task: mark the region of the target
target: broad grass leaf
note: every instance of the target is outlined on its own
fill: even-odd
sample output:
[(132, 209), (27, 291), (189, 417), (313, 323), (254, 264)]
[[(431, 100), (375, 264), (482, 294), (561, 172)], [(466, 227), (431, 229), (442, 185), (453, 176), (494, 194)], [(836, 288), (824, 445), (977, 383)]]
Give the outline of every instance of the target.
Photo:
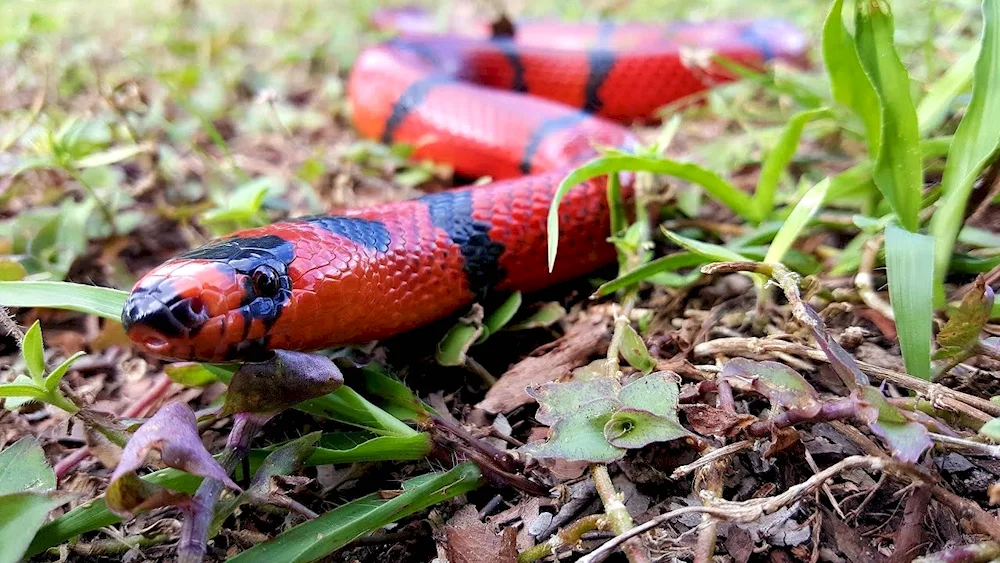
[(930, 353), (932, 331), (934, 275), (934, 237), (912, 233), (891, 225), (885, 233), (886, 261), (890, 299), (897, 328), (905, 366), (911, 375), (927, 380), (931, 377)]
[(128, 296), (127, 292), (109, 288), (65, 282), (47, 281), (13, 281), (11, 282), (0, 282), (0, 305), (10, 307), (32, 308), (37, 307), (71, 310), (100, 316), (120, 323), (122, 309)]

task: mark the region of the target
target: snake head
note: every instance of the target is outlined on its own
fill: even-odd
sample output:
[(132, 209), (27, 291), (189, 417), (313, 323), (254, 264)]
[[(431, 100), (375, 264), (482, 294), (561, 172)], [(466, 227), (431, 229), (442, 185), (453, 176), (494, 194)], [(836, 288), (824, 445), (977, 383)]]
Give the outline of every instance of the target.
[(152, 354), (171, 359), (221, 361), (236, 357), (247, 358), (268, 350), (268, 333), (292, 297), (289, 268), (294, 252), (292, 245), (282, 238), (271, 235), (254, 236), (249, 233), (211, 243), (176, 257), (155, 268), (139, 280), (126, 301), (122, 315), (123, 326), (131, 340)]

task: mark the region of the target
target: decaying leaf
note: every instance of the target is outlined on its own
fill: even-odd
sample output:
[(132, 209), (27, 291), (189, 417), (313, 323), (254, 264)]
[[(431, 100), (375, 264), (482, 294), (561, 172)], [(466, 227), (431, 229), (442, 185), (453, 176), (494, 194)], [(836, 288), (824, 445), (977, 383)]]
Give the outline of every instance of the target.
[(196, 417), (191, 409), (184, 403), (172, 402), (163, 407), (135, 432), (123, 449), (120, 461), (112, 475), (107, 495), (107, 502), (110, 509), (121, 516), (130, 516), (138, 512), (156, 507), (183, 503), (188, 497), (139, 479), (135, 471), (144, 465), (152, 452), (157, 452), (165, 465), (196, 475), (221, 481), (228, 487), (235, 490), (240, 489), (205, 448), (198, 433)]
[(963, 358), (972, 355), (979, 340), (979, 335), (991, 316), (994, 299), (994, 293), (983, 276), (979, 276), (973, 286), (963, 297), (958, 307), (952, 314), (937, 335), (937, 341), (941, 348), (934, 355), (934, 359), (946, 359), (962, 356)]
[(735, 358), (726, 363), (721, 373), (721, 377), (726, 378), (740, 377), (749, 380), (753, 389), (768, 399), (773, 406), (799, 411), (806, 416), (815, 416), (822, 408), (818, 393), (798, 372), (783, 364), (772, 361), (757, 361), (741, 358)]
[(493, 532), (487, 524), (480, 521), (474, 505), (467, 505), (445, 524), (446, 552), (450, 563), (516, 563), (518, 550), (516, 545), (517, 531), (514, 527), (506, 527), (498, 534)]
[(729, 437), (734, 436), (759, 419), (751, 415), (732, 412), (728, 410), (702, 404), (684, 405), (684, 411), (689, 424), (698, 433), (704, 435)]

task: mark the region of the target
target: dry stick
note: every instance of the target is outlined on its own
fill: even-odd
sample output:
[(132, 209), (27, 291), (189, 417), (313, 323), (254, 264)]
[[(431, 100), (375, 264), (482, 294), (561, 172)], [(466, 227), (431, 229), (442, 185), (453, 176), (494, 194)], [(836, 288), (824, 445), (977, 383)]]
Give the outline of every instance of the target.
[(932, 488), (928, 485), (918, 485), (907, 500), (904, 510), (903, 520), (894, 536), (896, 540), (890, 563), (910, 563), (922, 541), (923, 535), (922, 523), (932, 495)]
[[(696, 474), (694, 490), (707, 506), (713, 506), (719, 500), (723, 499), (722, 495), (724, 486), (726, 472), (729, 466), (731, 457), (720, 457), (711, 463), (699, 469)], [(718, 537), (718, 519), (709, 514), (702, 514), (702, 524), (697, 540), (694, 559), (695, 563), (710, 563), (713, 558)]]
[[(964, 517), (969, 519), (979, 533), (990, 535), (993, 539), (1000, 540), (1000, 521), (996, 517), (982, 509), (976, 502), (961, 497), (935, 484), (932, 488), (933, 497), (939, 502), (951, 509), (960, 518)], [(885, 459), (891, 458), (869, 438), (856, 428), (839, 421), (833, 421), (828, 423), (839, 432), (857, 445), (861, 450), (867, 454), (881, 457)]]
[[(1000, 414), (1000, 406), (996, 403), (917, 378), (904, 373), (857, 361), (858, 367), (866, 374), (918, 392), (929, 398), (935, 405), (960, 414), (965, 414), (977, 420), (985, 422)], [(697, 345), (694, 350), (695, 355), (706, 356), (713, 356), (717, 354), (732, 355), (750, 354), (758, 356), (781, 352), (793, 354), (820, 362), (829, 362), (829, 358), (820, 350), (794, 342), (772, 339), (735, 337), (717, 339)]]
[(912, 480), (922, 482), (926, 477), (909, 464), (887, 458), (872, 456), (851, 456), (814, 475), (804, 482), (790, 488), (778, 495), (741, 501), (717, 500), (715, 506), (694, 506), (681, 508), (658, 516), (610, 540), (586, 556), (578, 560), (578, 563), (598, 563), (602, 561), (623, 543), (637, 535), (652, 529), (678, 516), (689, 513), (707, 513), (719, 519), (745, 523), (753, 522), (766, 514), (770, 514), (801, 499), (810, 494), (822, 484), (844, 471), (861, 467), (873, 470), (894, 473), (907, 476)]
[(858, 273), (855, 278), (855, 285), (861, 298), (865, 304), (890, 320), (894, 320), (891, 304), (882, 299), (874, 287), (873, 277), (872, 273), (877, 255), (882, 242), (882, 236), (876, 236), (866, 242), (861, 256)]
[[(593, 464), (592, 469), (592, 477), (595, 483), (596, 489), (603, 503), (611, 530), (620, 535), (626, 534), (634, 528), (634, 523), (623, 501), (623, 495), (616, 491), (612, 482), (606, 464)], [(623, 543), (622, 549), (631, 563), (648, 563), (649, 559), (641, 540), (629, 536)]]
[(702, 456), (697, 460), (689, 464), (677, 467), (671, 474), (671, 478), (676, 480), (688, 474), (721, 458), (729, 456), (753, 447), (754, 442), (749, 440), (743, 440), (713, 450)]

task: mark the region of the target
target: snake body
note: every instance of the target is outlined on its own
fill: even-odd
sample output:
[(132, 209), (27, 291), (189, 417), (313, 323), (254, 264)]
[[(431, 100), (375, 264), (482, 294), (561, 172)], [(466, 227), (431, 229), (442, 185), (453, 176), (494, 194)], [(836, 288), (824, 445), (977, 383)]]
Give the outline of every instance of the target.
[[(610, 226), (605, 180), (592, 180), (571, 190), (560, 206), (559, 257), (552, 272), (547, 268), (545, 219), (557, 186), (571, 168), (596, 155), (595, 145), (631, 149), (638, 142), (622, 121), (653, 119), (658, 108), (732, 77), (704, 56), (707, 51), (753, 67), (775, 58), (802, 61), (805, 41), (798, 31), (781, 21), (687, 23), (662, 26), (639, 24), (524, 24), (510, 37), (492, 37), (482, 25), (444, 36), (421, 32), (422, 20), (402, 11), (379, 19), (381, 24), (412, 28), (397, 38), (365, 50), (353, 66), (347, 89), (354, 125), (362, 135), (388, 143), (406, 143), (415, 147), (413, 157), (451, 164), (461, 176), (493, 178), (491, 183), (330, 215), (298, 218), (236, 233), (175, 257), (150, 271), (137, 282), (125, 305), (122, 321), (131, 339), (150, 353), (169, 358), (206, 361), (243, 360), (268, 349), (311, 350), (390, 337), (452, 315), (491, 292), (532, 291), (587, 273), (614, 260), (614, 249), (607, 241)], [(632, 189), (627, 180), (622, 187), (626, 197)]]

